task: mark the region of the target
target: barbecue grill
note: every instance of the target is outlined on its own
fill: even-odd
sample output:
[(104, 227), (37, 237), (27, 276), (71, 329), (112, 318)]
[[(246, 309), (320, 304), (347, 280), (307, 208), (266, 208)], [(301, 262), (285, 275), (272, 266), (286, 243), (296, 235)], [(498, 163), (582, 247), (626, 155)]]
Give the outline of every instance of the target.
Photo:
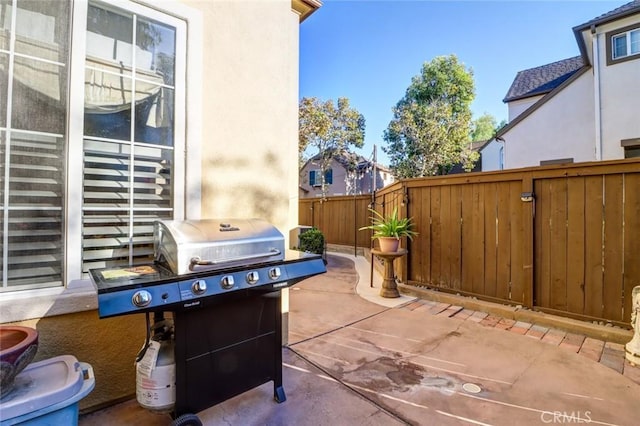
[(281, 290), (311, 276), (327, 271), (320, 255), (285, 250), (283, 236), (274, 226), (261, 219), (216, 219), (193, 221), (157, 221), (154, 225), (154, 262), (135, 266), (89, 270), (98, 294), (98, 309), (100, 318), (139, 313), (154, 314), (157, 321), (163, 320), (163, 313), (170, 312), (174, 321), (175, 401), (172, 412), (174, 418), (202, 410), (269, 381), (274, 382), (274, 397), (278, 403), (286, 400), (282, 380), (282, 333)]

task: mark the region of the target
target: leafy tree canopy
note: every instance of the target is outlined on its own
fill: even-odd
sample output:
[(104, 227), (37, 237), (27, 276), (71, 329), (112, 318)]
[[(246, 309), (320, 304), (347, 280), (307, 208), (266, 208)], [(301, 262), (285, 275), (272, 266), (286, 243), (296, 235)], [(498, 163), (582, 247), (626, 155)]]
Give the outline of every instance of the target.
[(475, 97), (475, 88), (472, 70), (465, 68), (464, 64), (460, 63), (455, 55), (435, 57), (431, 62), (425, 62), (419, 75), (413, 77), (411, 84), (407, 89), (404, 97), (399, 101), (398, 106), (404, 103), (416, 102), (420, 104), (428, 104), (439, 100), (452, 106), (452, 114), (467, 114), (470, 110), (470, 106)]
[(494, 116), (486, 113), (474, 120), (473, 120), (471, 128), (471, 139), (473, 142), (478, 141), (486, 141), (490, 139), (494, 136), (497, 129), (497, 122)]
[(470, 105), (475, 96), (475, 90), (472, 71), (459, 62), (455, 55), (434, 58), (431, 62), (424, 64), (420, 74), (414, 77), (404, 96), (393, 109), (394, 116), (383, 136), (388, 145), (382, 148), (390, 157), (390, 167), (398, 178), (416, 177), (445, 174), (457, 163), (462, 163), (466, 170), (470, 170), (478, 157), (477, 153), (471, 152), (469, 138), (471, 127), (471, 114)]
[[(348, 98), (338, 98), (337, 103), (332, 100), (323, 101), (315, 97), (301, 99), (299, 106), (299, 158), (301, 168), (305, 159), (303, 154), (309, 149), (315, 153), (311, 156), (318, 155), (320, 159), (318, 165), (321, 171), (321, 177), (324, 181), (325, 172), (336, 155), (347, 155), (351, 148), (360, 148), (364, 145), (365, 125), (365, 117), (354, 108), (350, 107)], [(322, 185), (323, 195), (327, 192), (323, 180)]]

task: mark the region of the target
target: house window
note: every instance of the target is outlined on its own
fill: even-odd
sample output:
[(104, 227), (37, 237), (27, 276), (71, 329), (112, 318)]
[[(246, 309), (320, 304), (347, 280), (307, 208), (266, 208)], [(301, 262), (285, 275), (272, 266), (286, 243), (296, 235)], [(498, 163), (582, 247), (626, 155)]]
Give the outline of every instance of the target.
[[(309, 184), (312, 186), (321, 186), (322, 184), (321, 174), (321, 170), (317, 169), (309, 171)], [(332, 168), (325, 171), (324, 179), (324, 183), (328, 185), (332, 184)]]
[(640, 157), (640, 146), (635, 146), (637, 147), (625, 147), (624, 151), (625, 157), (626, 158), (636, 158)]
[(621, 145), (624, 150), (624, 158), (635, 158), (640, 157), (640, 138), (635, 138), (633, 139), (626, 139), (621, 141)]
[(67, 92), (69, 68), (69, 48), (68, 43), (70, 16), (69, 2), (17, 2), (13, 0), (0, 0), (0, 213), (2, 217), (0, 248), (1, 256), (0, 291), (61, 285), (64, 271), (64, 233), (66, 125)]
[(607, 33), (607, 62), (609, 65), (618, 61), (634, 59), (640, 54), (640, 28), (636, 27), (626, 27), (614, 32)]
[(60, 286), (91, 268), (151, 260), (152, 220), (173, 217), (183, 190), (175, 187), (174, 181), (183, 181), (184, 167), (175, 158), (184, 148), (184, 137), (177, 134), (174, 123), (179, 119), (184, 122), (184, 101), (176, 102), (177, 94), (184, 98), (184, 76), (186, 28), (184, 21), (132, 2), (118, 2), (118, 9), (105, 2), (89, 2), (0, 0), (0, 213), (2, 217), (0, 244), (0, 291), (7, 291)]
[(613, 59), (618, 59), (626, 56), (640, 53), (640, 29), (638, 29), (618, 35), (612, 37)]
[(92, 268), (150, 262), (153, 255), (153, 221), (159, 219), (172, 219), (173, 213), (174, 136), (175, 91), (184, 89), (176, 86), (175, 75), (176, 54), (184, 54), (184, 47), (176, 46), (176, 26), (149, 17), (142, 13), (89, 3), (87, 17), (87, 46), (85, 59), (83, 218), (83, 273)]
[(544, 160), (540, 161), (540, 166), (558, 165), (563, 164), (570, 164), (574, 162), (573, 158), (560, 158), (558, 159)]

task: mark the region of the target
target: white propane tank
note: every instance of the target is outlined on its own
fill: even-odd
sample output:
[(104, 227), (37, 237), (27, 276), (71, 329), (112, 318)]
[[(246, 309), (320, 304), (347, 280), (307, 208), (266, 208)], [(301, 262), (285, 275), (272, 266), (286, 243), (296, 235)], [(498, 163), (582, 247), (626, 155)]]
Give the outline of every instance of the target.
[(153, 341), (147, 351), (157, 349), (157, 360), (149, 365), (149, 360), (146, 356), (140, 361), (136, 363), (136, 395), (138, 403), (144, 408), (148, 410), (162, 413), (172, 411), (175, 405), (176, 389), (174, 346), (173, 340), (167, 340), (159, 342)]

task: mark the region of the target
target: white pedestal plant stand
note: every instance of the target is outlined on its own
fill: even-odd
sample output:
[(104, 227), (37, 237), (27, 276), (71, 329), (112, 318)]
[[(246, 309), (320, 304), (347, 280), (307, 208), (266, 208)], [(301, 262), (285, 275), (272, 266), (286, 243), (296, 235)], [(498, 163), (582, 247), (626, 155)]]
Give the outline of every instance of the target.
[(634, 334), (632, 340), (625, 345), (625, 355), (627, 360), (633, 365), (640, 365), (640, 286), (635, 286), (632, 291), (632, 305), (631, 324), (634, 330)]

